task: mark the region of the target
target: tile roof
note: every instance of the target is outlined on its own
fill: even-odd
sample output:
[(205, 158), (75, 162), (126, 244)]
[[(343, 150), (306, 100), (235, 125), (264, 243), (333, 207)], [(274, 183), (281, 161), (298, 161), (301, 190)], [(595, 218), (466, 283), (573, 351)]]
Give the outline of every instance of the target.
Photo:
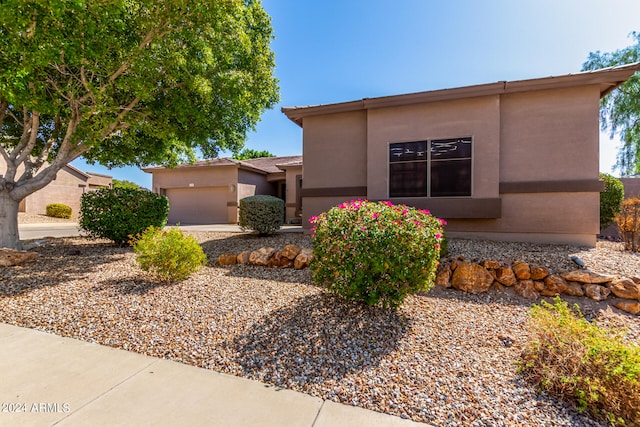
[[(299, 155), (295, 156), (268, 157), (244, 160), (238, 160), (226, 157), (222, 158), (207, 159), (201, 160), (191, 164), (181, 164), (176, 168), (193, 168), (204, 167), (227, 166), (236, 165), (243, 168), (250, 169), (266, 173), (274, 173), (283, 172), (277, 165), (288, 165), (291, 163), (297, 163), (302, 164), (302, 156)], [(141, 169), (146, 172), (151, 172), (159, 170), (170, 169), (162, 166), (150, 167)]]

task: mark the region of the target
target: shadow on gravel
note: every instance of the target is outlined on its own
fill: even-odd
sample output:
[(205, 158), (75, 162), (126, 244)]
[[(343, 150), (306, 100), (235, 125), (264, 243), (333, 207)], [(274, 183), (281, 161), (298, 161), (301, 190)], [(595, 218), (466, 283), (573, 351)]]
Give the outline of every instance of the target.
[(74, 238), (51, 239), (48, 244), (32, 249), (40, 254), (34, 261), (16, 266), (0, 268), (0, 297), (13, 297), (34, 291), (43, 288), (56, 286), (74, 279), (86, 277), (97, 270), (103, 265), (119, 261), (131, 248), (120, 248), (112, 244)]
[(259, 280), (274, 280), (291, 283), (314, 284), (311, 278), (311, 272), (309, 268), (298, 270), (291, 268), (273, 268), (261, 266), (247, 265), (230, 265), (232, 266), (218, 267), (219, 268), (225, 268), (227, 276)]
[(292, 233), (284, 232), (274, 234), (269, 236), (261, 237), (256, 234), (248, 233), (216, 233), (222, 238), (209, 240), (201, 242), (204, 251), (212, 264), (216, 262), (219, 255), (226, 253), (239, 253), (246, 250), (253, 251), (260, 249), (262, 247), (270, 247), (278, 249), (282, 249), (286, 244), (295, 244), (301, 247), (312, 247), (310, 236), (299, 233)]
[(137, 276), (133, 276), (129, 278), (122, 278), (115, 280), (109, 280), (103, 281), (92, 287), (92, 291), (103, 292), (108, 291), (110, 288), (113, 292), (125, 295), (144, 295), (157, 288), (173, 286), (175, 283), (168, 283), (143, 279)]
[(368, 367), (376, 367), (385, 356), (397, 349), (401, 340), (410, 329), (410, 319), (395, 311), (355, 304), (329, 294), (323, 293), (300, 298), (292, 305), (276, 310), (256, 323), (230, 345), (236, 352), (237, 362), (243, 369), (245, 375), (250, 378), (283, 386), (294, 384), (303, 386), (307, 383), (321, 383), (328, 379), (340, 380), (350, 373), (358, 372)]

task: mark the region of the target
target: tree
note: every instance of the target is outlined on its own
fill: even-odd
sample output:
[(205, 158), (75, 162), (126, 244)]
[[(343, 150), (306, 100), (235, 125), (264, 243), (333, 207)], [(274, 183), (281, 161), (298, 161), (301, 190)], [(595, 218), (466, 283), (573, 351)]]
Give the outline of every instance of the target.
[(621, 180), (607, 173), (600, 173), (600, 178), (604, 184), (603, 190), (600, 194), (600, 228), (602, 230), (610, 225), (614, 222), (614, 218), (620, 213), (621, 207), (624, 197), (624, 186)]
[(275, 155), (265, 150), (260, 151), (252, 149), (246, 148), (239, 152), (234, 153), (233, 158), (237, 160), (245, 160), (258, 158), (269, 157), (275, 157)]
[(125, 180), (112, 179), (112, 187), (114, 188), (118, 188), (137, 189), (135, 190), (140, 189), (142, 188), (137, 184), (131, 181)]
[(219, 149), (238, 151), (242, 146), (247, 132), (254, 129), (263, 111), (278, 102), (278, 85), (273, 73), (275, 65), (270, 43), (273, 37), (270, 19), (258, 0), (221, 1), (217, 0), (55, 0), (39, 2), (28, 0), (4, 0), (0, 12), (0, 247), (19, 248), (17, 213), (19, 202), (28, 195), (46, 186), (63, 166), (80, 156), (108, 167), (128, 165), (146, 166), (152, 164), (174, 165), (196, 159), (196, 153), (215, 158)]
[[(626, 82), (614, 91), (602, 98), (601, 103), (601, 118), (603, 130), (609, 130), (612, 138), (617, 132), (623, 145), (617, 155), (615, 167), (623, 175), (627, 176), (640, 173), (640, 73), (636, 73)], [(608, 67), (628, 64), (640, 61), (640, 33), (632, 32), (631, 37), (635, 40), (635, 44), (614, 52), (604, 53), (598, 51), (590, 53), (588, 59), (583, 65), (583, 70), (593, 70)]]

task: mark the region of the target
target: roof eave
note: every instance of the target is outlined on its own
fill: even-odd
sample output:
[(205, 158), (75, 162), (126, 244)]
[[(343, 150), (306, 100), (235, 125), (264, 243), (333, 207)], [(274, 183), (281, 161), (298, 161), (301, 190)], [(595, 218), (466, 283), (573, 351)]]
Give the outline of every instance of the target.
[(414, 93), (362, 99), (362, 100), (339, 103), (297, 107), (282, 107), (282, 112), (292, 121), (302, 127), (304, 117), (316, 115), (349, 112), (377, 108), (382, 108), (416, 104), (504, 94), (589, 85), (600, 85), (600, 96), (602, 97), (621, 85), (640, 69), (640, 62), (621, 66), (572, 74), (516, 81), (503, 81), (494, 83)]

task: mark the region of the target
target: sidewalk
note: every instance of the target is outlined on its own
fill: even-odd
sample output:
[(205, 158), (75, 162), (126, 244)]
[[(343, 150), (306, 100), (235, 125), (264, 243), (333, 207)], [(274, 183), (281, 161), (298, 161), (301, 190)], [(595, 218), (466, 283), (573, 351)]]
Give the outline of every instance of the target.
[(402, 427), (424, 425), (388, 415), (327, 401), (304, 394), (167, 360), (154, 358), (126, 351), (0, 323), (0, 426), (85, 426), (277, 426), (324, 427), (379, 426)]

